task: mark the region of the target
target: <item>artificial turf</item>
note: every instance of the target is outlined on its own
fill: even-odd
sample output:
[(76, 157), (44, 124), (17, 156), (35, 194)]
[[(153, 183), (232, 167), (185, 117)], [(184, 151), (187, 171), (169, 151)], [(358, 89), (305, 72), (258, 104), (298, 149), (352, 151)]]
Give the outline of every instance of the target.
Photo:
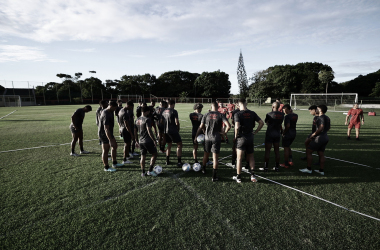
[[(293, 152), (294, 167), (276, 172), (256, 172), (258, 175), (319, 197), (344, 207), (339, 207), (261, 178), (255, 183), (250, 182), (248, 174), (243, 175), (243, 181), (240, 185), (231, 179), (236, 171), (220, 163), (219, 182), (211, 183), (211, 167), (206, 175), (194, 171), (184, 172), (175, 166), (164, 166), (165, 157), (160, 153), (156, 163), (164, 167), (164, 173), (155, 178), (151, 177), (141, 178), (138, 159), (114, 173), (104, 172), (100, 157), (101, 149), (98, 145), (94, 111), (87, 113), (83, 123), (85, 141), (83, 146), (91, 154), (74, 157), (69, 156), (71, 136), (69, 128), (71, 114), (80, 106), (36, 106), (32, 107), (0, 108), (0, 118), (16, 109), (16, 112), (0, 120), (0, 151), (4, 151), (50, 145), (51, 147), (38, 148), (0, 153), (1, 200), (0, 231), (0, 249), (242, 249), (380, 249), (380, 177), (380, 168), (377, 164), (380, 141), (378, 129), (380, 118), (365, 115), (365, 125), (361, 128), (361, 141), (346, 139), (345, 115), (340, 112), (326, 112), (331, 120), (330, 141), (326, 150), (327, 157), (325, 168), (326, 176), (301, 174), (298, 170), (307, 164), (299, 159), (304, 156), (304, 142), (311, 129), (312, 116), (306, 111), (299, 110), (295, 111), (299, 116), (297, 137), (291, 148), (301, 152)], [(183, 142), (183, 161), (192, 163), (191, 123), (188, 116), (191, 111), (191, 104), (177, 104)], [(263, 167), (264, 149), (261, 145), (264, 140), (266, 125), (255, 137), (255, 152), (256, 168)], [(249, 106), (263, 119), (271, 107)], [(222, 144), (220, 158), (231, 155), (231, 144)], [(122, 160), (122, 142), (119, 138), (118, 161)], [(350, 209), (374, 217), (370, 218), (345, 209)], [(272, 150), (270, 164), (274, 167), (274, 154)], [(175, 162), (174, 145), (171, 158)], [(222, 163), (230, 162), (231, 158), (225, 158)], [(203, 155), (201, 146), (197, 154)], [(209, 108), (206, 104), (203, 113)], [(280, 158), (283, 162), (283, 150)]]

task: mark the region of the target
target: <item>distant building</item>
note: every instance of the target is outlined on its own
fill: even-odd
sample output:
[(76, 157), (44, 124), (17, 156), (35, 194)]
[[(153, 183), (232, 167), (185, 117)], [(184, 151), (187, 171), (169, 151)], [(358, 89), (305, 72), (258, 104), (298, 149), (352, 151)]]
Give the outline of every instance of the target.
[(35, 93), (34, 89), (22, 88), (5, 88), (2, 92), (0, 89), (0, 107), (15, 106), (29, 106), (36, 105), (36, 102)]

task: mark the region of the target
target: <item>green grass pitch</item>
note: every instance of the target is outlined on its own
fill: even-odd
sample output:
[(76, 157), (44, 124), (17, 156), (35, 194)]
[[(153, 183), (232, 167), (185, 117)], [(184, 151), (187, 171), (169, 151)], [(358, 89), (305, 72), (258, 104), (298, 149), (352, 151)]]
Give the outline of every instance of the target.
[[(97, 140), (84, 142), (84, 148), (92, 153), (75, 158), (70, 156), (70, 145), (71, 137), (69, 127), (71, 114), (80, 106), (37, 106), (33, 107), (0, 108), (0, 118), (17, 109), (14, 113), (0, 120), (0, 151), (53, 145), (48, 147), (0, 153), (1, 208), (0, 221), (0, 249), (322, 249), (380, 249), (380, 220), (380, 183), (380, 169), (378, 158), (380, 145), (379, 116), (370, 117), (365, 114), (365, 125), (361, 128), (361, 141), (346, 141), (345, 115), (338, 112), (327, 112), (332, 124), (329, 134), (330, 140), (326, 150), (326, 176), (301, 174), (298, 170), (307, 164), (299, 159), (305, 155), (303, 143), (311, 130), (312, 116), (306, 111), (296, 111), (299, 115), (297, 137), (291, 148), (301, 152), (293, 152), (294, 165), (291, 169), (265, 173), (257, 171), (258, 175), (316, 196), (349, 209), (374, 217), (370, 218), (339, 207), (261, 178), (255, 183), (251, 183), (248, 174), (243, 174), (243, 181), (240, 185), (231, 179), (236, 170), (220, 165), (219, 182), (211, 183), (211, 170), (205, 175), (193, 171), (185, 173), (175, 166), (164, 167), (165, 155), (159, 154), (157, 164), (163, 165), (164, 173), (157, 177), (141, 178), (138, 160), (114, 173), (104, 172), (100, 156), (101, 150)], [(183, 161), (192, 163), (191, 124), (188, 117), (192, 104), (176, 104), (182, 126), (180, 133), (184, 142)], [(86, 114), (83, 127), (85, 140), (97, 139), (97, 128), (95, 124), (95, 111)], [(255, 149), (256, 169), (263, 166), (264, 148), (260, 146)], [(231, 155), (231, 144), (223, 144), (219, 158)], [(255, 145), (263, 144), (266, 126), (255, 137)], [(271, 108), (252, 106), (262, 119)], [(122, 161), (122, 143), (119, 139), (118, 160)], [(270, 165), (274, 167), (274, 154), (272, 150)], [(172, 148), (172, 162), (177, 161)], [(221, 161), (227, 163), (232, 158), (227, 158)], [(280, 150), (282, 163), (284, 150)]]

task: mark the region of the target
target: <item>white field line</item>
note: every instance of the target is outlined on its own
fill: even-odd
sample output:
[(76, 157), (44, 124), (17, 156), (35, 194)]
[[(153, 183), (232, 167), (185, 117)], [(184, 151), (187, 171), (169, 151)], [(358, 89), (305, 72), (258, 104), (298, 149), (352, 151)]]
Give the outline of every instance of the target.
[[(293, 190), (301, 193), (307, 195), (325, 202), (341, 208), (354, 213), (370, 218), (375, 220), (380, 221), (380, 219), (366, 214), (362, 213), (359, 212), (345, 207), (332, 202), (327, 200), (311, 194), (300, 190), (286, 185), (272, 180), (261, 176), (256, 174), (254, 175), (260, 178), (282, 186)], [(248, 174), (250, 174), (250, 172), (246, 169), (242, 169), (242, 171)], [(228, 165), (224, 163), (220, 163), (227, 166), (229, 166)], [(231, 168), (233, 168), (232, 166)]]
[[(0, 153), (4, 153), (11, 152), (20, 151), (34, 149), (44, 148), (58, 146), (66, 145), (71, 144), (71, 142), (69, 143), (58, 144), (52, 145), (42, 146), (27, 148), (19, 149), (4, 151), (0, 151)], [(83, 140), (85, 141), (89, 141), (100, 140), (98, 139), (93, 139), (89, 140)]]
[(10, 113), (2, 117), (0, 117), (0, 119), (2, 119), (8, 116), (17, 111), (18, 110), (15, 110)]

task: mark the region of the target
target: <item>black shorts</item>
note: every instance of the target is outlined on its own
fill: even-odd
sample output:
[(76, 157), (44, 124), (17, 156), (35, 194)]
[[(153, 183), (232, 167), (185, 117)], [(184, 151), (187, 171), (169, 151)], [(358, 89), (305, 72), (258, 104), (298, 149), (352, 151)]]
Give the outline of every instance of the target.
[(164, 126), (162, 125), (157, 125), (158, 130), (160, 134), (164, 134)]
[(220, 139), (215, 139), (211, 140), (205, 140), (204, 147), (204, 151), (208, 153), (213, 153), (218, 154), (220, 153), (221, 141)]
[(265, 139), (265, 143), (274, 143), (272, 144), (276, 143), (280, 143), (281, 136), (275, 137), (266, 136)]
[(282, 147), (290, 147), (290, 146), (293, 142), (295, 138), (296, 137), (286, 137), (286, 136), (282, 138)]
[(77, 125), (76, 129), (71, 125), (69, 127), (72, 134), (83, 132), (83, 130), (81, 126), (80, 127), (78, 126)]
[(237, 138), (236, 143), (236, 149), (238, 149), (244, 151), (245, 151), (246, 154), (250, 154), (254, 152), (254, 148), (253, 143), (254, 143), (254, 139), (253, 134), (252, 136), (246, 137), (242, 136), (242, 137)]
[(181, 136), (180, 136), (178, 132), (177, 133), (169, 134), (165, 133), (165, 138), (167, 143), (173, 143), (171, 142), (177, 143), (182, 142)]
[(310, 149), (314, 151), (324, 152), (327, 144), (328, 144), (329, 140), (329, 138), (327, 137), (322, 137), (318, 136), (313, 140), (311, 141), (308, 147), (308, 149)]
[(120, 132), (121, 136), (123, 137), (124, 143), (129, 143), (127, 144), (131, 143), (131, 136), (129, 132), (128, 133), (127, 129), (122, 129)]
[(140, 143), (139, 146), (140, 144), (140, 149), (141, 155), (146, 155), (148, 151), (151, 154), (157, 153), (157, 149), (154, 144), (153, 142), (148, 142), (146, 143)]
[[(107, 136), (105, 135), (99, 135), (99, 139), (102, 143), (103, 144), (109, 144), (109, 141)], [(112, 138), (114, 139), (115, 138), (112, 134)]]

